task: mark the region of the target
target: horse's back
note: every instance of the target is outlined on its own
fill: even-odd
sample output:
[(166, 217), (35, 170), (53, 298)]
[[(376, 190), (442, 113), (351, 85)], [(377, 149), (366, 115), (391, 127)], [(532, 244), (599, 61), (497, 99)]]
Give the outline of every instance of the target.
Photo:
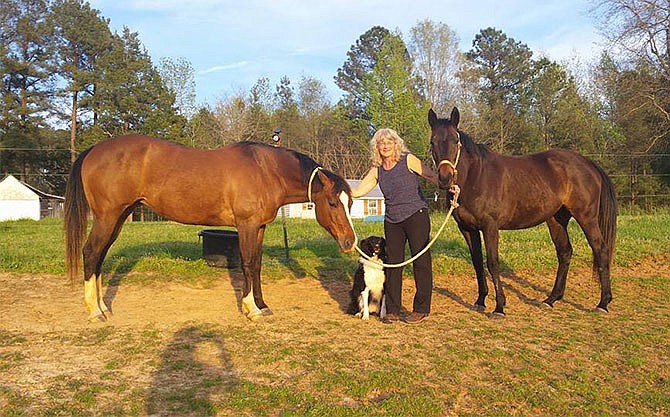
[(494, 217), (501, 229), (520, 229), (534, 226), (541, 223), (564, 207), (570, 210), (578, 210), (584, 207), (592, 206), (591, 202), (599, 195), (602, 181), (597, 168), (590, 160), (576, 152), (565, 150), (550, 150), (521, 156), (492, 155), (482, 166), (482, 175), (473, 178), (473, 182), (465, 187), (481, 191), (471, 206), (476, 218), (486, 214)]
[(114, 211), (141, 202), (167, 218), (184, 223), (216, 225), (234, 225), (235, 217), (243, 217), (261, 211), (267, 205), (260, 187), (254, 187), (255, 182), (260, 184), (263, 176), (257, 160), (258, 156), (254, 146), (234, 144), (214, 150), (193, 149), (164, 140), (142, 135), (129, 135), (106, 140), (96, 145), (85, 159), (82, 169), (86, 193), (93, 212), (102, 211), (111, 205)]

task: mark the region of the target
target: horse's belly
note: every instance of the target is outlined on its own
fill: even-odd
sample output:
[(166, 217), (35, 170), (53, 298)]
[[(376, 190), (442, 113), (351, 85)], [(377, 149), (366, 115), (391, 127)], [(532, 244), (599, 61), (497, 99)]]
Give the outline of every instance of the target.
[(142, 202), (147, 206), (160, 215), (171, 220), (181, 223), (214, 226), (235, 226), (235, 218), (232, 208), (224, 201), (210, 201), (196, 197), (185, 197), (181, 198), (164, 199), (162, 198), (147, 198)]

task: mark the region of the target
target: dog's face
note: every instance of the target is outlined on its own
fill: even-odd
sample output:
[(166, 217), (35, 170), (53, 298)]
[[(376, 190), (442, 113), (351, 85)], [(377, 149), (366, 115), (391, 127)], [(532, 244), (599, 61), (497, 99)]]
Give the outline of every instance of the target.
[(361, 250), (367, 255), (371, 257), (376, 256), (380, 259), (385, 258), (385, 238), (378, 236), (371, 236), (360, 241), (360, 246)]

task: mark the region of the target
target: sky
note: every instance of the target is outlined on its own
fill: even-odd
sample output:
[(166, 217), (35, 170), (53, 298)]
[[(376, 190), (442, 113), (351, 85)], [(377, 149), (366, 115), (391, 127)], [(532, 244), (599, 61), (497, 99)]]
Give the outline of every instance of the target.
[(594, 0), (310, 0), (89, 0), (91, 6), (99, 10), (102, 16), (109, 19), (111, 28), (120, 33), (124, 26), (139, 34), (155, 65), (164, 57), (184, 58), (194, 66), (197, 103), (211, 105), (234, 94), (247, 93), (259, 78), (268, 78), (273, 89), (283, 76), (288, 76), (293, 86), (297, 86), (302, 76), (320, 79), (329, 91), (331, 100), (335, 103), (343, 93), (335, 84), (333, 78), (347, 59), (347, 53), (361, 35), (374, 26), (382, 26), (392, 31), (399, 31), (407, 42), (412, 27), (424, 19), (448, 25), (459, 37), (461, 51), (471, 50), (473, 38), (484, 28), (493, 27), (527, 46), (537, 55), (544, 55), (558, 62), (587, 61), (598, 55), (603, 46), (593, 18), (589, 13)]

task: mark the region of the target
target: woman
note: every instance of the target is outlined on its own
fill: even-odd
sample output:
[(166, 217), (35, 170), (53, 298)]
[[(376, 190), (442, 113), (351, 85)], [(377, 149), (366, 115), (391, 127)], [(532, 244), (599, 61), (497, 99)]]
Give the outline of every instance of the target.
[[(412, 256), (422, 250), (430, 241), (430, 222), (427, 203), (421, 196), (419, 188), (419, 175), (437, 185), (437, 175), (406, 149), (403, 139), (392, 129), (380, 129), (374, 135), (370, 143), (370, 149), (373, 166), (360, 183), (351, 193), (354, 198), (367, 194), (378, 182), (385, 199), (386, 210), (384, 225), (388, 263), (393, 264), (404, 262), (405, 242), (409, 242)], [(416, 288), (412, 313), (401, 319), (405, 322), (413, 324), (423, 321), (430, 313), (433, 280), (431, 255), (429, 249), (413, 263)], [(389, 323), (399, 321), (402, 304), (402, 268), (388, 268), (385, 290), (387, 313), (384, 322)]]

